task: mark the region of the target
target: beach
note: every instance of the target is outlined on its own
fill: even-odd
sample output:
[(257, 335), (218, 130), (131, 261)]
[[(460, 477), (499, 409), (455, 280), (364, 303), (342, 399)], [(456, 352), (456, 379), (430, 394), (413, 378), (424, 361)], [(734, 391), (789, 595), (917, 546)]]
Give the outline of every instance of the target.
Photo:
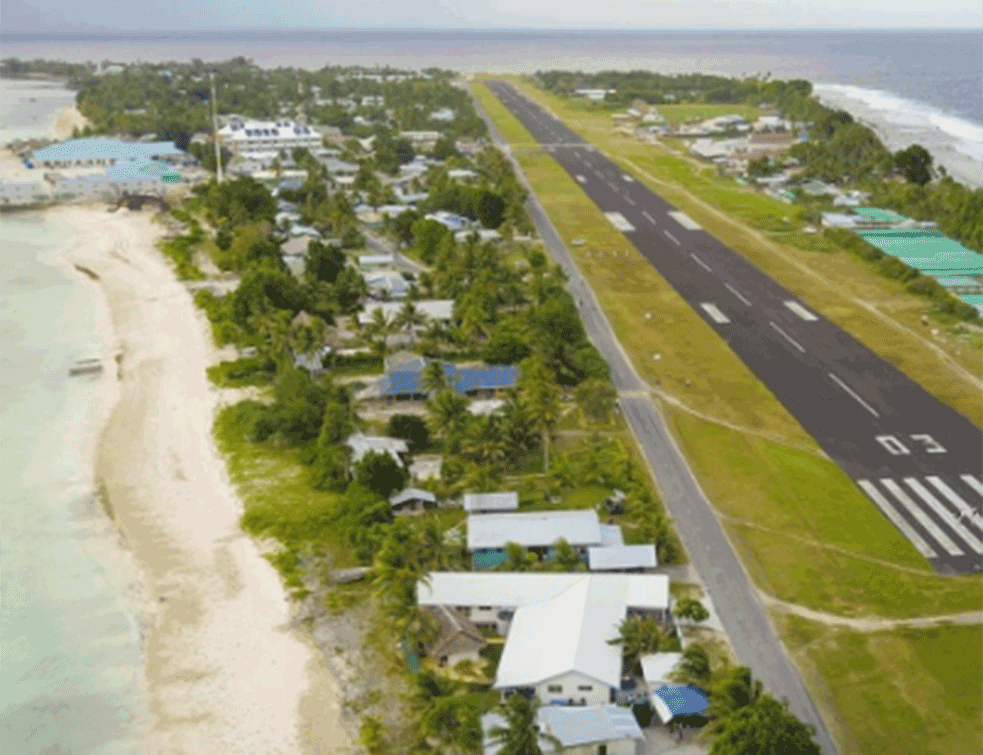
[(209, 384), (204, 369), (217, 358), (205, 319), (152, 243), (161, 230), (148, 215), (121, 210), (111, 214), (103, 208), (70, 207), (49, 211), (74, 232), (65, 249), (65, 259), (98, 287), (106, 305), (104, 342), (112, 346), (105, 366), (117, 376), (107, 383), (107, 421), (98, 445), (96, 475), (106, 509), (116, 524), (124, 555), (106, 567), (138, 619), (144, 665), (142, 686), (147, 702), (146, 731), (132, 735), (139, 752), (214, 754), (349, 752), (352, 746), (340, 723), (340, 691), (308, 637), (294, 628), (292, 608), (276, 573), (253, 540), (238, 528), (241, 506), (211, 436), (212, 417), (223, 396)]

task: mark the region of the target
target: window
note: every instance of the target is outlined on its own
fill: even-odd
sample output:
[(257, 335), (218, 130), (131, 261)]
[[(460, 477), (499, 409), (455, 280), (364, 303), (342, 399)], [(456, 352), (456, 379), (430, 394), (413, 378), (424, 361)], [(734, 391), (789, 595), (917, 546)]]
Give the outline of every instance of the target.
[(578, 687), (578, 691), (592, 691), (593, 689), (592, 685), (579, 685)]
[(478, 609), (481, 610), (488, 611), (492, 610), (492, 606), (478, 606)]
[(562, 685), (556, 684), (551, 684), (547, 686), (547, 691), (551, 693), (562, 693), (563, 689)]

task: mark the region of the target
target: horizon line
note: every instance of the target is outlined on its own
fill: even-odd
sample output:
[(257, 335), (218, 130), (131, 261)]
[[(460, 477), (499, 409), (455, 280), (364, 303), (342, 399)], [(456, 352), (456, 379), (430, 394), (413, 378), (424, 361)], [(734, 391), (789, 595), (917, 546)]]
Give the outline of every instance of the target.
[(309, 27), (232, 27), (153, 29), (131, 29), (83, 28), (63, 30), (0, 30), (0, 38), (19, 36), (125, 36), (129, 35), (235, 33), (259, 34), (282, 33), (341, 33), (364, 32), (387, 33), (428, 32), (468, 33), (475, 34), (510, 32), (619, 33), (642, 34), (653, 33), (769, 33), (836, 32), (939, 32), (978, 33), (983, 31), (981, 27), (927, 26), (847, 26), (778, 28), (762, 27), (695, 27), (661, 28), (593, 27), (572, 26), (568, 27), (525, 26), (521, 27), (484, 27), (480, 28), (431, 26), (380, 27), (362, 26), (317, 28)]

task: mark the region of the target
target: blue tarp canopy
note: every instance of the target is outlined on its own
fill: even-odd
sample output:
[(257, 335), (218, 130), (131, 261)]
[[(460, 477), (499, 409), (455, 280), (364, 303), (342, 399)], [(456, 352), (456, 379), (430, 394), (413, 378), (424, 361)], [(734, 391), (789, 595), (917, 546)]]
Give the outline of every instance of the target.
[(675, 686), (665, 685), (655, 690), (651, 695), (653, 706), (664, 724), (675, 718), (702, 714), (708, 704), (708, 700), (704, 692), (693, 685), (681, 686)]

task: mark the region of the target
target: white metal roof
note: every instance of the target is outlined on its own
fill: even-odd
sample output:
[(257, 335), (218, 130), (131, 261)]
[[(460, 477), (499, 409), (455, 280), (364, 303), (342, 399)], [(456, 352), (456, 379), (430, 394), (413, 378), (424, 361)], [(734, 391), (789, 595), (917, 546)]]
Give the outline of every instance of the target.
[(658, 687), (669, 682), (668, 675), (679, 663), (682, 658), (682, 652), (660, 652), (642, 656), (640, 660), (644, 678), (652, 691)]
[(624, 542), (620, 525), (600, 524), (601, 544), (604, 547), (615, 547), (624, 546)]
[(540, 709), (538, 719), (552, 735), (556, 737), (564, 747), (631, 739), (644, 739), (644, 734), (630, 709), (612, 705), (583, 707), (569, 706), (548, 706)]
[(500, 399), (485, 399), (481, 400), (475, 400), (470, 403), (467, 410), (472, 414), (478, 416), (487, 416), (494, 413), (504, 407), (506, 402)]
[(395, 260), (394, 254), (378, 254), (376, 255), (360, 255), (358, 258), (358, 265), (380, 265), (393, 264)]
[(588, 563), (591, 570), (597, 571), (636, 568), (653, 568), (657, 565), (656, 556), (656, 550), (654, 545), (623, 545), (619, 546), (588, 547)]
[(468, 539), (468, 550), (503, 548), (510, 541), (526, 547), (553, 545), (561, 538), (573, 545), (598, 545), (602, 542), (600, 526), (596, 511), (588, 509), (570, 511), (497, 514), (474, 514), (468, 517), (467, 525)]
[(436, 497), (432, 492), (416, 488), (407, 488), (393, 495), (389, 499), (390, 504), (395, 507), (411, 500), (422, 500), (432, 503), (436, 503)]
[(548, 601), (577, 582), (586, 580), (605, 586), (626, 585), (626, 605), (633, 608), (655, 610), (669, 608), (669, 578), (662, 574), (577, 573), (448, 572), (431, 572), (427, 579), (417, 582), (417, 601), (419, 605), (443, 605), (466, 606), (487, 605), (512, 608)]
[(511, 511), (518, 508), (519, 503), (517, 492), (471, 493), (463, 494), (462, 507), (468, 512), (485, 510)]
[(357, 464), (368, 452), (389, 453), (402, 466), (402, 460), (399, 456), (400, 453), (408, 453), (408, 446), (405, 440), (395, 438), (376, 436), (368, 436), (360, 434), (353, 434), (346, 440), (346, 444), (352, 449), (352, 461)]
[(587, 578), (578, 580), (552, 599), (518, 608), (514, 615), (496, 674), (494, 689), (534, 686), (567, 673), (574, 672), (612, 687), (619, 686), (622, 663), (622, 648), (607, 641), (618, 637), (618, 628), (626, 615), (627, 586), (624, 582), (600, 583)]
[[(454, 300), (421, 300), (414, 302), (415, 309), (430, 320), (449, 321), (453, 318), (453, 312)], [(405, 305), (401, 302), (368, 302), (358, 314), (358, 322), (363, 325), (373, 322), (373, 313), (377, 308), (382, 310), (387, 322), (393, 322), (399, 312)]]

